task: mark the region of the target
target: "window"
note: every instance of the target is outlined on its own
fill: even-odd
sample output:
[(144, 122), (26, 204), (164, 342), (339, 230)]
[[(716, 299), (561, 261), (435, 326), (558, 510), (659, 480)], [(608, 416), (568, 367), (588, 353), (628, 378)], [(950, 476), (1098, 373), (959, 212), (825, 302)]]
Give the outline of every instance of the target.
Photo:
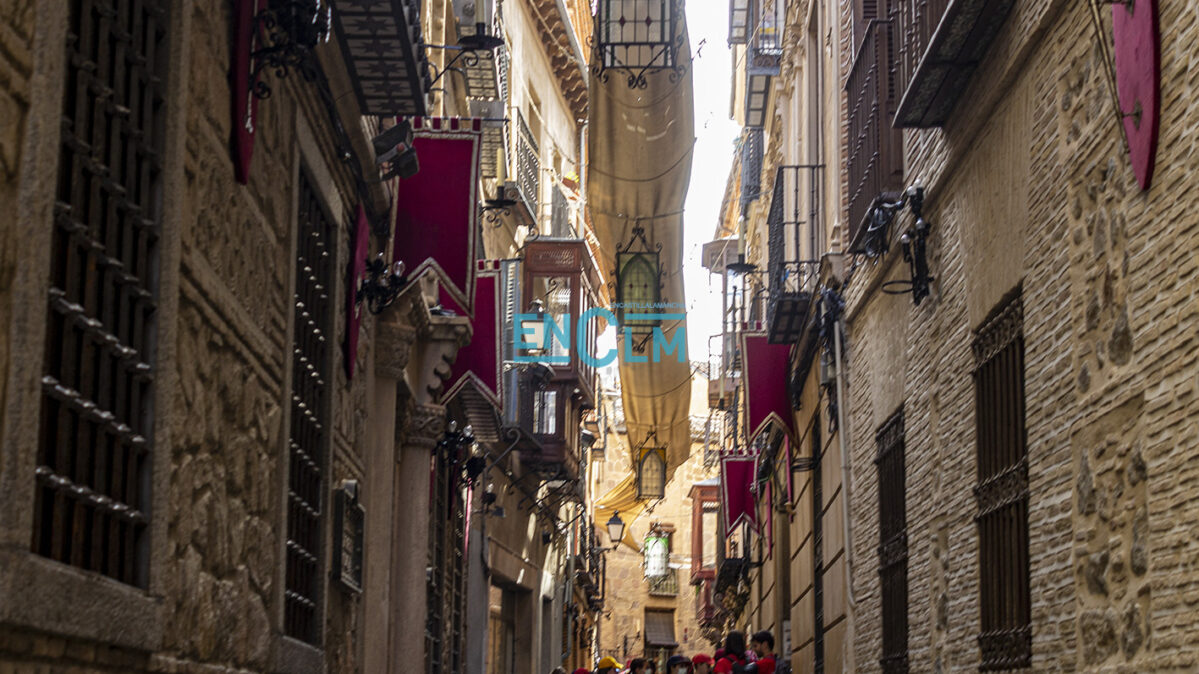
[(164, 147), (167, 44), (166, 2), (149, 0), (108, 16), (107, 11), (79, 1), (70, 2), (61, 147), (53, 225), (48, 318), (44, 355), (43, 398), (38, 442), (32, 552), (144, 588), (148, 580), (148, 526), (150, 514), (150, 456), (161, 199), (161, 175)]
[(462, 469), (449, 454), (442, 452), (434, 457), (430, 499), (431, 509), (428, 536), (428, 572), (426, 592), (426, 605), (425, 650), (427, 674), (443, 674), (463, 671), (465, 628), (465, 599), (466, 565), (464, 542), (466, 536), (464, 494), (458, 483)]
[(1021, 293), (1019, 286), (979, 329), (974, 340), (978, 484), (975, 489), (978, 507), (981, 631), (979, 638), (982, 670), (989, 671), (1031, 666), (1031, 632), (1028, 521), (1028, 466), (1024, 398), (1024, 352)]
[(880, 663), (885, 674), (908, 672), (908, 603), (905, 477), (905, 440), (904, 417), (902, 408), (879, 428), (876, 434), (877, 450), (876, 462), (879, 484), (879, 518), (880, 526), (879, 565), (882, 611), (882, 655)]
[(293, 355), (292, 403), (290, 429), (286, 561), (285, 634), (315, 645), (322, 627), (318, 612), (322, 575), (320, 570), (323, 479), (328, 414), (329, 329), (331, 313), (330, 293), (334, 263), (333, 238), (335, 229), (306, 173), (301, 170), (299, 190)]
[(554, 389), (534, 391), (533, 420), (533, 433), (540, 435), (555, 435), (557, 431), (558, 391)]

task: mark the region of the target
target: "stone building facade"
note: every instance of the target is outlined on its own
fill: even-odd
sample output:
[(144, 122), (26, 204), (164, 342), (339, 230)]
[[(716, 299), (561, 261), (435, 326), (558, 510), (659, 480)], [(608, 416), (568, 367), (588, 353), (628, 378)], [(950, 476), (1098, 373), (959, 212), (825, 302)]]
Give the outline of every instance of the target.
[[(788, 617), (772, 599), (781, 573), (790, 571), (791, 664), (796, 671), (935, 671), (975, 669), (1168, 671), (1195, 667), (1193, 606), (1183, 588), (1194, 580), (1182, 561), (1193, 554), (1185, 467), (1193, 452), (1194, 343), (1185, 318), (1193, 313), (1195, 222), (1172, 198), (1190, 182), (1191, 128), (1186, 111), (1196, 88), (1184, 46), (1199, 17), (1186, 2), (1137, 3), (1134, 12), (1156, 4), (1161, 37), (1161, 122), (1155, 174), (1147, 191), (1138, 186), (1105, 72), (1112, 39), (1112, 9), (1103, 6), (1098, 29), (1086, 4), (1016, 2), (993, 23), (999, 27), (973, 72), (965, 74), (943, 119), (894, 132), (902, 152), (860, 213), (899, 200), (912, 185), (922, 186), (930, 293), (914, 305), (912, 295), (886, 292), (910, 288), (913, 275), (898, 237), (917, 238), (910, 197), (878, 240), (856, 235), (854, 149), (861, 142), (855, 73), (885, 25), (901, 26), (914, 3), (879, 3), (873, 26), (860, 3), (789, 2), (779, 80), (772, 85), (765, 133), (781, 137), (785, 154), (810, 144), (811, 131), (789, 136), (786, 107), (814, 62), (832, 74), (820, 126), (834, 145), (824, 154), (825, 176), (837, 176), (825, 204), (825, 249), (804, 332), (793, 342), (794, 426), (800, 461), (774, 467), (794, 476), (790, 564), (765, 564), (753, 580), (741, 625), (758, 630)], [(766, 269), (771, 250), (753, 245), (754, 227), (769, 228), (768, 149), (762, 175), (763, 210), (747, 215), (748, 257)], [(893, 72), (909, 75), (922, 52), (907, 54), (901, 33), (893, 33)], [(897, 79), (894, 100), (872, 99), (886, 115), (903, 117), (906, 80)], [(817, 33), (823, 52), (810, 62), (809, 23), (813, 14), (826, 17)], [(820, 329), (831, 308), (842, 321), (839, 335)], [(828, 288), (846, 303), (840, 313), (817, 295)], [(816, 476), (820, 505), (804, 507)]]
[[(356, 53), (336, 30), (286, 75), (263, 68), (270, 95), (255, 104), (254, 151), (244, 183), (237, 179), (236, 29), (243, 2), (14, 2), (0, 5), (0, 203), (14, 215), (0, 225), (0, 510), (0, 669), (134, 672), (484, 671), (483, 653), (468, 668), (464, 614), (489, 595), (467, 599), (468, 574), (481, 566), (434, 555), (440, 526), (464, 526), (471, 500), (483, 496), (482, 482), (458, 483), (461, 466), (435, 468), (452, 422), (469, 423), (460, 404), (444, 395), (449, 366), (475, 332), (471, 318), (444, 307), (445, 290), (432, 274), (413, 279), (378, 317), (357, 302), (359, 250), (392, 256), (397, 182), (380, 180), (371, 141), (394, 122), (362, 96)], [(549, 193), (575, 167), (585, 109), (585, 66), (560, 54), (581, 39), (570, 33), (582, 5), (507, 2), (510, 75), (523, 81), (499, 112), (537, 86), (546, 128), (544, 220), (549, 224)], [(497, 539), (513, 558), (490, 557), (491, 570), (550, 588), (560, 582), (563, 537), (544, 538), (500, 483), (501, 500), (513, 514)], [(417, 115), (471, 116), (470, 90), (453, 70), (432, 93), (415, 50), (406, 56), (418, 81), (411, 102)], [(460, 32), (453, 2), (410, 3), (409, 28), (430, 44), (456, 44)], [(508, 222), (481, 235), (480, 257), (512, 258), (530, 229)], [(428, 579), (442, 563), (461, 576), (456, 599)], [(439, 493), (430, 472), (449, 481), (447, 513), (429, 513)], [(429, 49), (429, 59), (443, 69), (455, 52)], [(441, 620), (427, 643), (418, 638), (431, 614)], [(521, 634), (543, 626), (540, 612), (526, 616)], [(494, 163), (479, 187), (494, 196)], [(327, 16), (340, 21), (353, 3), (338, 3)], [(485, 621), (468, 639), (487, 644)], [(560, 655), (546, 656), (521, 666), (539, 668)]]
[[(599, 642), (598, 657), (612, 656), (622, 664), (633, 657), (651, 657), (662, 672), (669, 654), (680, 653), (690, 657), (699, 652), (712, 653), (712, 644), (704, 636), (697, 611), (699, 588), (690, 584), (694, 529), (692, 525), (692, 486), (714, 477), (716, 468), (704, 450), (707, 437), (706, 380), (697, 372), (692, 399), (692, 445), (689, 457), (667, 484), (664, 498), (654, 502), (634, 519), (626, 522), (626, 541), (643, 542), (653, 529), (669, 535), (668, 575), (659, 581), (647, 577), (644, 552), (625, 543), (605, 553), (606, 580), (603, 611), (598, 622)], [(621, 393), (617, 390), (607, 392), (605, 404), (613, 421), (602, 456), (597, 453), (592, 464), (592, 484), (596, 494), (607, 493), (634, 470), (621, 414), (615, 409)], [(715, 531), (706, 531), (707, 545), (715, 546)]]

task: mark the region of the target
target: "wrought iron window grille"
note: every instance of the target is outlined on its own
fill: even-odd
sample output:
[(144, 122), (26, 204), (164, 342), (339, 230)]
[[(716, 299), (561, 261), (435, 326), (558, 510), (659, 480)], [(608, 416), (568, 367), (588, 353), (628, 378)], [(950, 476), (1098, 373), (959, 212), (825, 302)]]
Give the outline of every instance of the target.
[(126, 5), (119, 12), (114, 2), (70, 2), (65, 34), (61, 139), (51, 237), (55, 253), (48, 257), (48, 292), (41, 382), (41, 417), (34, 470), (27, 477), (34, 482), (31, 551), (35, 554), (144, 589), (149, 581), (150, 478), (155, 386), (157, 304), (163, 156), (169, 47), (170, 2), (156, 0)]
[(908, 650), (909, 631), (908, 618), (908, 543), (906, 521), (905, 445), (904, 411), (902, 407), (876, 431), (877, 450), (875, 460), (878, 475), (879, 521), (879, 544), (878, 548), (882, 622), (880, 666), (885, 674), (905, 674), (909, 671)]
[(292, 405), (289, 438), (289, 461), (284, 626), (287, 635), (312, 644), (320, 642), (321, 566), (321, 532), (326, 510), (323, 495), (325, 481), (328, 416), (330, 342), (328, 336), (332, 306), (331, 294), (336, 230), (305, 171), (301, 171), (298, 205), (296, 276), (291, 394)]
[(1022, 299), (1019, 286), (977, 332), (972, 347), (975, 363), (974, 376), (978, 478), (975, 489), (979, 543), (980, 585), (980, 633), (978, 638), (983, 672), (1031, 666), (1031, 604), (1028, 515), (1029, 504), (1028, 461), (1024, 398), (1024, 351)]

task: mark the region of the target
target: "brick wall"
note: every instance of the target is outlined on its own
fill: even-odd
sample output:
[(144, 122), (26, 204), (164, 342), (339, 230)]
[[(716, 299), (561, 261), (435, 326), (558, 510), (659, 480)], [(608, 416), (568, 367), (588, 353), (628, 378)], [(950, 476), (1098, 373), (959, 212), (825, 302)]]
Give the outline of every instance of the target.
[(1191, 421), (1196, 383), (1193, 288), (1196, 275), (1199, 220), (1180, 199), (1194, 181), (1194, 125), (1186, 111), (1199, 79), (1188, 64), (1199, 11), (1183, 2), (1161, 3), (1163, 114), (1154, 186), (1143, 194), (1135, 183), (1100, 69), (1092, 24), (1085, 5), (1019, 2), (946, 128), (905, 132), (908, 177), (926, 184), (934, 294), (916, 309), (901, 298), (899, 310), (876, 292), (878, 281), (907, 270), (894, 267), (895, 251), (879, 265), (858, 268), (850, 290), (850, 424), (853, 450), (858, 669), (876, 672), (880, 646), (877, 565), (877, 496), (871, 455), (880, 407), (895, 379), (884, 371), (897, 357), (907, 422), (910, 654), (914, 670), (970, 669), (978, 664), (978, 566), (975, 522), (974, 410), (970, 334), (1007, 289), (1024, 282), (1027, 428), (1029, 441), (1033, 667), (1038, 670), (1126, 666), (1138, 670), (1195, 667), (1193, 574), (1195, 508), (1190, 464), (1197, 431)]

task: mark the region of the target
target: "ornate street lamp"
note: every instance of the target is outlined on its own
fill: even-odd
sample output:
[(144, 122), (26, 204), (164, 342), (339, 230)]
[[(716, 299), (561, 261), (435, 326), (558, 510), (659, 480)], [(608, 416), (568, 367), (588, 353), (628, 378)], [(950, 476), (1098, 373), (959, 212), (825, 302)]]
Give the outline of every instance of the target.
[(656, 432), (651, 430), (640, 446), (636, 474), (637, 482), (636, 486), (638, 499), (662, 499), (665, 495), (666, 472), (665, 447), (651, 445), (650, 441), (656, 439)]
[(610, 549), (614, 549), (619, 546), (621, 540), (622, 540), (625, 527), (625, 524), (619, 516), (618, 511), (614, 511), (612, 517), (607, 521), (606, 525), (609, 536), (613, 544)]
[[(644, 228), (635, 226), (630, 239), (627, 243), (617, 245), (616, 268), (613, 272), (617, 304), (617, 320), (621, 329), (636, 332), (646, 332), (661, 323), (658, 319), (637, 318), (639, 314), (654, 314), (659, 312), (663, 275), (660, 264), (661, 243), (651, 247), (646, 238)], [(641, 246), (634, 250), (639, 241)]]
[(905, 191), (904, 200), (898, 204), (901, 209), (905, 200), (913, 214), (914, 224), (900, 236), (902, 254), (909, 267), (909, 278), (890, 281), (883, 284), (882, 291), (891, 294), (912, 294), (914, 305), (918, 306), (924, 298), (929, 295), (929, 284), (935, 280), (929, 273), (926, 251), (926, 241), (931, 225), (922, 216), (923, 188), (917, 185)]
[(393, 303), (407, 285), (408, 281), (404, 261), (397, 261), (389, 266), (381, 252), (376, 258), (367, 262), (364, 276), (358, 279), (358, 285), (355, 295), (355, 304), (366, 301), (368, 310), (374, 315), (378, 315)]

